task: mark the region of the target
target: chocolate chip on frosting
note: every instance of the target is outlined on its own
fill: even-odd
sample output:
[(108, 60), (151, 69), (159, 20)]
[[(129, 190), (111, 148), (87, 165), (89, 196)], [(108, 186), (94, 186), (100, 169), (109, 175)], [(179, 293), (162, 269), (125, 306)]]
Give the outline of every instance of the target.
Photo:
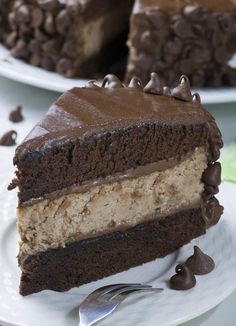
[(162, 95), (163, 93), (163, 87), (160, 79), (157, 73), (153, 72), (151, 74), (151, 78), (147, 85), (144, 88), (144, 92), (147, 93), (151, 94)]
[(23, 120), (22, 112), (22, 108), (21, 106), (17, 106), (15, 110), (11, 111), (9, 116), (9, 120), (15, 123), (20, 122)]
[(167, 96), (171, 96), (171, 91), (170, 87), (166, 86), (164, 86), (163, 89), (163, 95)]
[(3, 135), (0, 139), (0, 145), (3, 146), (12, 146), (16, 144), (17, 132), (13, 130), (12, 130), (10, 131), (9, 131), (4, 134)]
[(187, 260), (185, 264), (190, 268), (195, 275), (204, 275), (210, 273), (215, 268), (215, 264), (213, 259), (209, 256), (202, 252), (202, 251), (198, 246), (194, 246), (194, 254), (190, 257)]
[(194, 93), (192, 97), (193, 102), (197, 102), (201, 104), (201, 98), (199, 94), (200, 93)]
[(87, 88), (101, 88), (95, 83), (98, 81), (94, 80), (91, 80), (87, 82), (86, 87)]
[(206, 170), (204, 172), (202, 176), (203, 181), (208, 185), (211, 186), (219, 186), (221, 182), (221, 164), (218, 162), (217, 162), (213, 164), (210, 164)]
[(190, 83), (188, 77), (184, 75), (180, 77), (180, 81), (179, 85), (172, 90), (171, 93), (174, 98), (188, 102), (192, 101), (192, 96), (190, 87)]
[(130, 82), (128, 86), (130, 88), (142, 88), (142, 81), (137, 77), (133, 77)]
[(179, 290), (187, 290), (193, 288), (196, 284), (196, 279), (193, 273), (189, 267), (184, 264), (178, 264), (175, 269), (176, 273), (175, 275), (171, 277), (170, 282), (170, 286), (172, 289)]
[(107, 88), (123, 88), (124, 86), (118, 77), (113, 74), (110, 74), (105, 76), (102, 84), (102, 87)]

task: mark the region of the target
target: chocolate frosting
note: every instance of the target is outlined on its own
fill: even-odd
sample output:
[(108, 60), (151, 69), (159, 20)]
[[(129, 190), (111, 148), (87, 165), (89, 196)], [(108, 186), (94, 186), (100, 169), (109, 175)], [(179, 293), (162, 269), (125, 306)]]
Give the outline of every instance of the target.
[[(157, 85), (157, 75), (153, 73), (151, 76), (151, 80), (143, 90), (137, 82), (137, 78), (132, 80), (132, 87), (125, 87), (119, 79), (113, 75), (108, 75), (105, 77), (101, 88), (92, 81), (84, 88), (74, 88), (64, 94), (54, 103), (45, 117), (29, 134), (23, 143), (18, 148), (16, 152), (15, 163), (26, 151), (33, 150), (38, 150), (52, 146), (54, 142), (65, 142), (73, 138), (80, 138), (81, 140), (90, 134), (109, 132), (122, 128), (127, 128), (133, 125), (142, 124), (149, 121), (163, 125), (179, 125), (208, 124), (212, 118), (205, 111), (202, 107), (200, 101), (194, 101), (191, 96), (185, 96), (190, 92), (189, 85), (185, 77), (181, 79), (183, 83), (178, 92), (174, 91), (168, 93), (168, 96), (149, 94), (155, 88), (156, 94), (160, 93), (159, 85)], [(173, 98), (172, 93), (177, 99)], [(185, 101), (181, 101), (184, 97)]]

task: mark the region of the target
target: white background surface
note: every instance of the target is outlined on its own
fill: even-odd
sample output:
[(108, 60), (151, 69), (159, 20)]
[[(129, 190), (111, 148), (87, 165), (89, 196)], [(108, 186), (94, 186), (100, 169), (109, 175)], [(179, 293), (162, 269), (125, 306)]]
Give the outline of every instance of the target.
[[(30, 130), (37, 120), (39, 120), (47, 110), (53, 100), (57, 98), (58, 94), (51, 92), (41, 90), (4, 79), (5, 78), (0, 78), (0, 134), (11, 129), (15, 129), (18, 133), (18, 143), (24, 138), (25, 133), (20, 130)], [(236, 292), (226, 300), (226, 301), (216, 308), (202, 316), (183, 325), (188, 326), (195, 326), (199, 325), (206, 326), (219, 326), (223, 325), (227, 326), (236, 325), (235, 318)], [(226, 145), (230, 141), (236, 138), (236, 103), (211, 106), (207, 108), (212, 112), (221, 128)], [(14, 152), (14, 147), (10, 148), (6, 151), (0, 147), (0, 182), (6, 173), (13, 171), (13, 168), (11, 163)], [(25, 121), (23, 123), (13, 124), (7, 120), (9, 113), (17, 104), (21, 104), (24, 108)]]

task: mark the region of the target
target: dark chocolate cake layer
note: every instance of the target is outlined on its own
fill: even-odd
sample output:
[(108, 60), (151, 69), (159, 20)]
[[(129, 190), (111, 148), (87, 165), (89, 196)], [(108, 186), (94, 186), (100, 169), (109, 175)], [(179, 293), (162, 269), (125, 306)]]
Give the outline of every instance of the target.
[[(192, 97), (187, 81), (183, 77), (180, 86), (174, 89), (172, 96), (163, 95), (164, 92), (143, 90), (139, 85), (126, 87), (114, 76), (109, 76), (104, 79), (104, 87), (99, 87), (91, 83), (85, 88), (75, 88), (61, 96), (57, 102), (53, 105), (46, 116), (32, 131), (18, 148), (14, 159), (14, 163), (18, 169), (17, 175), (18, 181), (14, 184), (19, 186), (19, 205), (34, 198), (38, 198), (54, 191), (90, 180), (101, 178), (151, 163), (172, 158), (183, 157), (197, 147), (204, 146), (209, 146), (209, 162), (217, 160), (219, 156), (219, 149), (222, 145), (221, 136), (212, 117), (202, 107), (197, 95)], [(134, 83), (138, 81), (134, 79)]]
[[(27, 295), (47, 289), (58, 291), (65, 291), (71, 288), (103, 278), (153, 260), (158, 257), (163, 257), (187, 243), (194, 238), (195, 238), (206, 232), (206, 222), (202, 215), (202, 211), (200, 208), (183, 211), (165, 218), (160, 221), (154, 221), (139, 225), (123, 232), (117, 232), (99, 237), (74, 243), (65, 248), (52, 250), (25, 257), (19, 257), (20, 264), (23, 271), (21, 279), (20, 292), (23, 295)], [(214, 224), (217, 213), (215, 215), (209, 223)]]
[(236, 5), (234, 1), (216, 1), (206, 0), (188, 1), (160, 0), (156, 1), (150, 0), (137, 0), (132, 14), (129, 40), (130, 56), (128, 67), (127, 80), (135, 75), (140, 76), (145, 83), (148, 79), (151, 71), (157, 71), (160, 75), (164, 82), (170, 84), (176, 81), (176, 76), (183, 73), (188, 75), (192, 86), (205, 87), (236, 86), (236, 68), (230, 65), (230, 60), (236, 53)]

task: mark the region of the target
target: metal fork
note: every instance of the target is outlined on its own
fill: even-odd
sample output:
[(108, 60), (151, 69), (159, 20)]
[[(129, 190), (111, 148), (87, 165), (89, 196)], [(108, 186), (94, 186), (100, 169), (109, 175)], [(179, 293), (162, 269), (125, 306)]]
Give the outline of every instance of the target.
[(150, 285), (144, 285), (137, 283), (124, 283), (122, 284), (115, 284), (102, 287), (96, 290), (86, 297), (86, 299), (80, 304), (79, 309), (79, 326), (90, 326), (101, 320), (109, 315), (117, 308), (119, 304), (123, 301), (131, 294), (135, 292), (144, 291), (150, 291), (158, 293), (164, 290), (160, 288), (154, 288)]

